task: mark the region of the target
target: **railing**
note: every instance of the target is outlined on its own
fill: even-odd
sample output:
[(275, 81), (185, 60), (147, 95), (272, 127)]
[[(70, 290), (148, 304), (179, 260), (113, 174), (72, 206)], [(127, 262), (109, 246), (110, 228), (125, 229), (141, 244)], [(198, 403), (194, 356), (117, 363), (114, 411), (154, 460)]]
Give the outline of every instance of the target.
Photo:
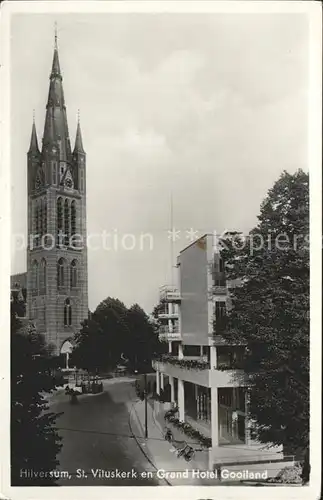
[(179, 316), (178, 312), (171, 311), (173, 312), (165, 311), (160, 311), (158, 314), (158, 318), (161, 319), (169, 319), (174, 318), (172, 319), (177, 319)]
[(168, 341), (177, 340), (181, 340), (181, 334), (178, 332), (169, 332), (167, 333), (159, 333), (159, 340), (162, 341)]
[(171, 285), (165, 285), (160, 288), (160, 300), (175, 301), (179, 301), (180, 299), (180, 294), (177, 288)]
[(170, 330), (169, 326), (168, 326), (163, 325), (159, 327), (159, 333), (162, 334), (177, 333), (179, 332), (179, 328), (178, 325), (174, 325)]

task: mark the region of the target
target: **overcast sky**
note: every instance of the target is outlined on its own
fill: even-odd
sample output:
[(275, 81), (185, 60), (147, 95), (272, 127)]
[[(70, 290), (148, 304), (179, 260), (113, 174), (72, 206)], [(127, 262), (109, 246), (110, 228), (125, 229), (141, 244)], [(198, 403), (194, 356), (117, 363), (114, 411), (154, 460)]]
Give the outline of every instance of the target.
[[(174, 259), (179, 251), (190, 243), (186, 230), (193, 228), (199, 236), (207, 232), (228, 229), (248, 230), (255, 224), (261, 201), (284, 169), (292, 172), (299, 168), (307, 169), (308, 57), (307, 17), (301, 14), (116, 14), (50, 15), (31, 14), (13, 16), (11, 49), (12, 183), (12, 233), (26, 235), (26, 187), (27, 171), (26, 152), (29, 146), (33, 109), (35, 108), (38, 137), (41, 144), (53, 51), (55, 19), (58, 24), (59, 51), (71, 138), (74, 142), (77, 111), (80, 107), (84, 147), (87, 153), (87, 234), (99, 234), (104, 230), (118, 235), (118, 242), (126, 232), (136, 236), (136, 249), (89, 250), (89, 305), (92, 310), (107, 296), (117, 297), (129, 305), (137, 301), (149, 313), (158, 299), (158, 288), (171, 280), (171, 252), (167, 231), (170, 225), (170, 193), (173, 192), (173, 225), (181, 232), (173, 248)], [(26, 252), (12, 249), (12, 273), (26, 271)], [(141, 233), (151, 233), (153, 240), (153, 250), (148, 243), (139, 249), (139, 238)]]

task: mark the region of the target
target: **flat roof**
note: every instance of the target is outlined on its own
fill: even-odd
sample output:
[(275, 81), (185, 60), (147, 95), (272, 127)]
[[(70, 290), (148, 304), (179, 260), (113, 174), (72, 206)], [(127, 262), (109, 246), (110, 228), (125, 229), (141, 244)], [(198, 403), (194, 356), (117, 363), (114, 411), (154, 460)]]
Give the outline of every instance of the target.
[(199, 238), (195, 240), (191, 243), (185, 247), (179, 252), (180, 254), (195, 244), (199, 241), (206, 237), (207, 236), (213, 236), (212, 233), (205, 233), (204, 235)]

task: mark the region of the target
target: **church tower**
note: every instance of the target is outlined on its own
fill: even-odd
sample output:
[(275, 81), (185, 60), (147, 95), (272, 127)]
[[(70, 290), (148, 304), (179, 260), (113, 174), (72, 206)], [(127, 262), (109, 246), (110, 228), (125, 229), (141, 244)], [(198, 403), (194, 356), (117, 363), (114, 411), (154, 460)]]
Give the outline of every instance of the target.
[(75, 145), (73, 151), (70, 142), (57, 43), (57, 37), (55, 33), (55, 43), (41, 151), (38, 144), (35, 122), (33, 120), (30, 146), (27, 154), (28, 172), (28, 238), (27, 261), (27, 312), (29, 319), (35, 323), (38, 332), (44, 334), (47, 342), (55, 346), (56, 354), (60, 354), (65, 341), (71, 340), (80, 327), (81, 322), (88, 316), (88, 309), (86, 227), (86, 156), (83, 146), (80, 122), (78, 117)]

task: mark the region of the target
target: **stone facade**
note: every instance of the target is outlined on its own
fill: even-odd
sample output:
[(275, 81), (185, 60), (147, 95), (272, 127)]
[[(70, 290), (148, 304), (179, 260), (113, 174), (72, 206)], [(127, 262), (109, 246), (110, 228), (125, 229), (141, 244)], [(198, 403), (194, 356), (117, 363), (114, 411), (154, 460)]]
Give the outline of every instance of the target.
[(80, 328), (80, 324), (88, 315), (88, 288), (86, 234), (86, 155), (83, 148), (80, 123), (78, 123), (74, 150), (71, 149), (57, 45), (55, 44), (44, 130), (41, 151), (38, 145), (35, 123), (33, 123), (30, 147), (27, 155), (28, 169), (28, 237), (27, 260), (27, 315), (36, 325), (38, 332), (44, 334), (47, 341), (55, 346), (56, 354), (60, 353), (64, 341), (71, 339)]

